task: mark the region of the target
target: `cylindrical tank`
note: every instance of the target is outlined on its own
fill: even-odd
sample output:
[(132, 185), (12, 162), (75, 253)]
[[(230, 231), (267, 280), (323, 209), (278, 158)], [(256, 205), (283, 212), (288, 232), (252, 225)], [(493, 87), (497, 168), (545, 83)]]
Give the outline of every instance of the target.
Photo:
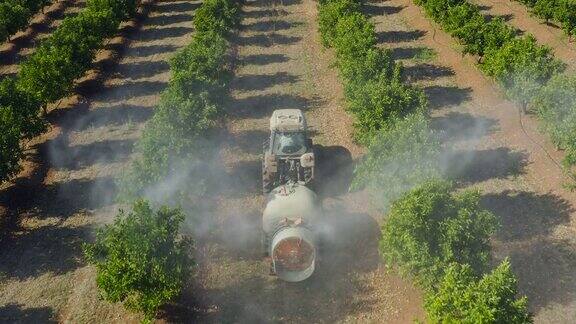
[(263, 215), (263, 228), (267, 253), (271, 257), (273, 272), (281, 279), (291, 282), (296, 282), (304, 280), (311, 276), (315, 268), (317, 252), (317, 236), (315, 232), (322, 213), (315, 193), (303, 185), (297, 184), (287, 184), (275, 188), (268, 196), (267, 203)]

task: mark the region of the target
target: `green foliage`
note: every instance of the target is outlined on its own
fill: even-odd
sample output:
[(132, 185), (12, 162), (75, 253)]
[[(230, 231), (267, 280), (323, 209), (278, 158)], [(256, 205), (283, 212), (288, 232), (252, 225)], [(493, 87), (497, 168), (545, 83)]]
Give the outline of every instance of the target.
[(576, 36), (576, 0), (517, 0), (532, 9), (533, 14), (545, 20), (554, 20), (561, 24), (562, 28), (567, 35), (572, 36)]
[(208, 0), (203, 2), (202, 6), (197, 10), (196, 10), (193, 22), (196, 32), (205, 32), (210, 31), (222, 34), (228, 33), (231, 29), (236, 27), (239, 23), (239, 7), (237, 1), (225, 0)]
[(352, 0), (321, 1), (319, 5), (319, 27), (324, 46), (329, 47), (334, 47), (336, 53), (338, 66), (344, 81), (346, 99), (349, 111), (355, 115), (355, 139), (362, 144), (368, 144), (372, 138), (379, 130), (390, 127), (396, 120), (414, 112), (423, 113), (427, 110), (427, 104), (425, 96), (421, 90), (404, 84), (401, 79), (402, 73), (402, 65), (397, 65), (391, 56), (389, 51), (376, 47), (376, 36), (374, 26), (360, 11), (360, 2)]
[(336, 0), (319, 4), (319, 13), (318, 15), (319, 29), (323, 45), (327, 47), (332, 47), (334, 40), (336, 37), (336, 27), (340, 19), (344, 18), (346, 16), (359, 12), (360, 8), (359, 3), (354, 0)]
[(537, 16), (547, 21), (551, 20), (556, 15), (554, 15), (556, 8), (557, 4), (557, 0), (537, 0), (533, 8), (533, 13)]
[(97, 231), (95, 243), (84, 245), (86, 259), (97, 268), (97, 284), (104, 298), (112, 302), (123, 302), (126, 308), (144, 313), (147, 319), (152, 319), (160, 306), (171, 300), (179, 294), (194, 265), (189, 252), (192, 246), (190, 241), (178, 238), (178, 229), (185, 218), (181, 210), (164, 207), (154, 211), (146, 201), (138, 201), (133, 204), (133, 209), (129, 214), (121, 210), (113, 224), (107, 225)]
[(104, 39), (110, 36), (118, 26), (119, 22), (113, 19), (110, 11), (97, 11), (85, 10), (76, 16), (66, 18), (55, 32), (37, 50), (30, 58), (22, 64), (19, 81), (21, 87), (33, 94), (44, 105), (64, 97), (69, 94), (73, 87), (74, 80), (82, 76), (90, 66), (96, 51), (101, 45)]
[(389, 80), (384, 78), (371, 80), (353, 89), (347, 86), (348, 109), (355, 114), (356, 118), (355, 124), (356, 132), (356, 139), (361, 143), (368, 144), (370, 140), (378, 131), (389, 127), (399, 119), (404, 117), (412, 113), (425, 113), (427, 106), (427, 100), (422, 90), (402, 83), (398, 76)]
[(453, 263), (449, 265), (437, 291), (428, 295), (425, 304), (429, 319), (431, 323), (503, 323), (520, 324), (533, 322), (532, 316), (528, 311), (526, 297), (516, 299), (517, 291), (517, 280), (510, 268), (510, 263), (506, 260), (495, 269), (478, 280), (470, 266)]
[(21, 132), (20, 125), (11, 108), (0, 105), (0, 129), (2, 130), (0, 133), (0, 181), (8, 180), (12, 176), (16, 174), (20, 169), (19, 161), (23, 154), (23, 151), (20, 142), (20, 136)]
[(381, 130), (373, 137), (368, 146), (368, 151), (356, 168), (352, 185), (352, 189), (369, 188), (378, 196), (378, 206), (384, 210), (388, 208), (388, 204), (407, 191), (428, 179), (440, 176), (439, 159), (439, 142), (437, 137), (429, 130), (427, 121), (425, 116), (421, 114), (412, 114), (391, 124), (390, 127)]
[(21, 137), (24, 139), (28, 139), (38, 135), (46, 129), (46, 121), (40, 116), (38, 111), (39, 103), (35, 100), (34, 96), (31, 96), (17, 86), (17, 81), (13, 78), (8, 77), (0, 81), (0, 106), (4, 107), (12, 111), (14, 121), (21, 132)]
[(6, 40), (11, 35), (25, 28), (34, 14), (44, 6), (50, 2), (46, 0), (4, 0), (0, 2), (0, 40)]
[(228, 47), (227, 41), (220, 35), (214, 32), (204, 32), (195, 34), (190, 44), (180, 51), (171, 59), (170, 63), (172, 75), (171, 87), (178, 88), (183, 93), (179, 96), (184, 96), (188, 93), (193, 93), (207, 91), (211, 94), (211, 98), (215, 101), (222, 98), (222, 93), (233, 76), (227, 64), (230, 58), (226, 54)]
[(341, 74), (347, 87), (354, 86), (359, 86), (371, 80), (391, 80), (401, 75), (401, 66), (396, 64), (391, 55), (390, 50), (374, 47), (367, 50), (365, 55), (362, 59), (342, 61), (340, 65), (339, 64)]
[(538, 94), (530, 104), (531, 109), (536, 112), (542, 123), (542, 127), (546, 132), (550, 134), (553, 141), (558, 147), (566, 151), (564, 163), (567, 168), (576, 165), (576, 76), (558, 75), (551, 80)]
[(477, 6), (466, 3), (448, 8), (446, 17), (442, 24), (444, 29), (459, 40), (464, 46), (464, 53), (483, 55), (484, 49), (483, 39), (484, 35), (483, 30), (485, 23), (484, 17), (480, 13)]
[(570, 36), (576, 36), (576, 0), (558, 0), (556, 9), (554, 13), (554, 19), (560, 22), (565, 33)]
[(483, 25), (481, 31), (482, 36), (480, 50), (477, 54), (483, 56), (488, 51), (496, 49), (499, 49), (507, 43), (514, 39), (515, 35), (515, 31), (511, 27), (507, 26), (502, 18), (496, 18)]
[(139, 2), (135, 0), (87, 0), (87, 7), (89, 11), (98, 12), (111, 11), (113, 17), (112, 20), (121, 21), (129, 19), (135, 16), (137, 10), (137, 6)]
[(208, 131), (214, 127), (217, 114), (217, 107), (208, 101), (206, 93), (194, 93), (194, 95), (184, 99), (171, 95), (171, 90), (164, 93), (162, 102), (158, 106), (155, 114), (146, 127), (141, 138), (137, 143), (136, 150), (140, 157), (134, 160), (130, 169), (119, 182), (120, 200), (132, 200), (138, 197), (147, 196), (147, 190), (168, 178), (178, 177), (195, 179), (185, 183), (172, 184), (171, 188), (177, 188), (176, 192), (154, 192), (155, 200), (180, 204), (182, 199), (190, 199), (201, 196), (204, 192), (204, 183), (210, 176), (206, 166), (201, 160), (206, 160), (212, 155), (213, 147), (205, 138)]
[(512, 39), (504, 44), (501, 48), (488, 51), (481, 66), (485, 73), (495, 78), (498, 82), (502, 84), (511, 98), (523, 103), (527, 103), (543, 84), (545, 84), (550, 78), (564, 69), (564, 64), (554, 58), (550, 48), (538, 45), (533, 35), (525, 37)]
[[(145, 128), (142, 136), (136, 145), (136, 151), (138, 158), (134, 160), (130, 168), (119, 181), (119, 199), (125, 201), (133, 200), (143, 196), (154, 196), (155, 200), (177, 205), (185, 201), (192, 202), (203, 195), (208, 181), (211, 177), (210, 169), (206, 162), (214, 153), (214, 148), (209, 139), (217, 124), (217, 119), (223, 114), (222, 103), (228, 94), (228, 85), (232, 75), (229, 62), (230, 58), (227, 54), (229, 44), (222, 34), (221, 25), (216, 25), (194, 35), (190, 44), (176, 54), (170, 61), (172, 77), (167, 88), (163, 93), (154, 115)], [(229, 8), (236, 6), (230, 1), (215, 1), (203, 3), (210, 8), (205, 10), (201, 19), (222, 21), (219, 16), (211, 18), (205, 15), (218, 15), (233, 12)], [(161, 190), (164, 182), (170, 182), (170, 191)], [(236, 21), (237, 17), (227, 17), (225, 21)], [(194, 181), (178, 181), (178, 179), (194, 179)], [(227, 25), (227, 30), (233, 25)], [(233, 11), (236, 16), (238, 11)]]
[(336, 36), (332, 42), (335, 49), (340, 65), (345, 61), (352, 60), (357, 60), (366, 56), (367, 52), (375, 46), (376, 42), (376, 36), (373, 24), (361, 13), (356, 12), (349, 15), (347, 15), (338, 20), (336, 27)]
[[(134, 16), (136, 10), (137, 0), (89, 0), (86, 8), (75, 16), (65, 18), (51, 36), (45, 40), (29, 58), (21, 64), (20, 73), (16, 79), (5, 79), (0, 84), (0, 105), (4, 111), (12, 111), (9, 113), (3, 112), (5, 120), (11, 119), (15, 124), (10, 134), (13, 134), (13, 129), (18, 129), (20, 133), (20, 140), (38, 135), (45, 129), (46, 123), (40, 115), (40, 106), (44, 107), (70, 94), (75, 80), (83, 75), (90, 67), (96, 52), (102, 45), (104, 39), (113, 35), (122, 20)], [(25, 1), (9, 0), (0, 4), (0, 36), (5, 32), (14, 32), (14, 29), (7, 24), (17, 18), (17, 14), (5, 10), (14, 3), (20, 3), (22, 8), (31, 8), (29, 12), (34, 12), (46, 4), (47, 0), (31, 0)], [(3, 156), (2, 159), (11, 163), (20, 156), (18, 145), (11, 150), (5, 150), (6, 154), (12, 152), (16, 156)], [(5, 180), (15, 171), (9, 171), (10, 174), (0, 173), (0, 181)], [(4, 143), (13, 142), (12, 135), (6, 135), (9, 139), (3, 140)], [(10, 166), (10, 168), (0, 168), (1, 171), (18, 169)], [(19, 25), (29, 18), (23, 18)]]
[(563, 69), (563, 65), (553, 57), (551, 50), (544, 46), (539, 46), (533, 36), (516, 37), (513, 29), (505, 24), (501, 17), (487, 21), (480, 13), (478, 7), (461, 0), (426, 0), (420, 2), (425, 8), (428, 14), (441, 24), (443, 28), (462, 43), (464, 53), (476, 54), (483, 57), (482, 68), (487, 74), (493, 77), (502, 84), (511, 98), (525, 104), (529, 101), (531, 96), (548, 80)]
[(535, 6), (537, 0), (516, 0), (526, 5), (531, 8)]
[(479, 274), (486, 269), (490, 254), (489, 238), (494, 232), (497, 226), (495, 215), (479, 207), (480, 194), (476, 191), (467, 191), (457, 194), (453, 193), (452, 185), (447, 182), (433, 179), (423, 183), (404, 195), (393, 203), (385, 223), (382, 228), (382, 238), (380, 242), (380, 251), (387, 262), (398, 265), (402, 272), (413, 275), (421, 285), (427, 288), (434, 287), (436, 280), (442, 276), (445, 269), (452, 262), (470, 265), (474, 274)]
[(437, 22), (441, 23), (447, 20), (449, 11), (450, 8), (455, 7), (465, 2), (465, 0), (417, 0), (417, 4), (423, 6), (427, 14), (431, 16)]

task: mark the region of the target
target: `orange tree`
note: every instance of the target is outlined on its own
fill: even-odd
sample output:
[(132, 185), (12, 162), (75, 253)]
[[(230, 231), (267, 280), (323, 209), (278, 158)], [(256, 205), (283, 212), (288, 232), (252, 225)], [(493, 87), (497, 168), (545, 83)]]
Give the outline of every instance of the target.
[(180, 226), (184, 219), (184, 215), (180, 210), (162, 207), (154, 211), (147, 201), (135, 201), (131, 212), (127, 213), (121, 210), (113, 224), (107, 225), (97, 231), (95, 243), (85, 244), (84, 249), (88, 262), (96, 266), (97, 272), (97, 284), (104, 299), (113, 302), (123, 302), (128, 309), (142, 312), (147, 320), (153, 319), (159, 307), (171, 300), (179, 294), (183, 285), (191, 273), (194, 263), (191, 257), (192, 243), (187, 239), (179, 237), (178, 233)]
[(533, 317), (528, 311), (526, 296), (518, 299), (517, 279), (510, 268), (510, 263), (506, 260), (490, 272), (480, 277), (476, 276), (470, 265), (454, 263), (450, 264), (436, 291), (427, 295), (425, 303), (429, 321), (433, 323), (463, 323), (467, 324), (480, 323), (505, 323), (516, 324), (533, 323)]

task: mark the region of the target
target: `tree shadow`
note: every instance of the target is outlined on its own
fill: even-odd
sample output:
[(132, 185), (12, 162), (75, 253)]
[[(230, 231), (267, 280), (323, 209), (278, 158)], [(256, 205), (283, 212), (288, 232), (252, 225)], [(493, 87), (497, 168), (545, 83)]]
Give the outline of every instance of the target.
[(482, 205), (499, 217), (502, 228), (500, 230), (497, 235), (498, 240), (508, 243), (537, 239), (548, 235), (559, 225), (566, 225), (570, 223), (570, 216), (574, 209), (569, 202), (551, 193), (543, 194), (539, 194), (531, 192), (506, 190), (500, 193), (483, 195), (482, 200)]
[(392, 6), (380, 5), (366, 4), (362, 6), (362, 10), (366, 15), (371, 16), (378, 16), (396, 14), (403, 10), (406, 6)]
[(265, 21), (258, 21), (251, 23), (242, 25), (242, 29), (244, 30), (258, 32), (275, 32), (279, 31), (288, 30), (296, 26), (302, 25), (300, 23), (290, 22), (279, 20), (281, 21), (271, 20), (267, 20)]
[(273, 111), (279, 109), (292, 109), (290, 108), (306, 110), (311, 106), (312, 101), (302, 96), (289, 94), (280, 94), (275, 93), (271, 94), (266, 94), (251, 96), (244, 98), (235, 99), (229, 106), (228, 111), (233, 118), (260, 118), (270, 116)]
[(108, 206), (114, 202), (116, 191), (116, 179), (111, 176), (97, 176), (92, 179), (83, 178), (63, 181), (48, 185), (43, 190), (36, 193), (41, 199), (37, 202), (34, 211), (38, 218), (55, 217), (66, 219), (81, 211), (90, 210), (96, 210)]
[(162, 28), (153, 28), (141, 30), (136, 39), (139, 41), (150, 42), (162, 39), (178, 37), (186, 35), (192, 32), (193, 29), (189, 27), (166, 27)]
[(233, 145), (237, 147), (243, 152), (250, 154), (262, 154), (262, 145), (265, 140), (269, 138), (270, 134), (268, 131), (264, 130), (255, 129), (251, 129), (234, 135), (234, 137), (229, 141), (233, 141)]
[(301, 37), (295, 36), (287, 36), (280, 34), (274, 33), (269, 34), (260, 34), (249, 36), (244, 36), (239, 38), (238, 42), (240, 46), (249, 46), (266, 47), (270, 47), (276, 45), (285, 45), (292, 44), (296, 43), (301, 40)]
[(316, 145), (315, 150), (317, 155), (316, 159), (317, 163), (316, 173), (316, 188), (319, 195), (323, 197), (333, 197), (342, 195), (347, 193), (353, 177), (353, 171), (354, 163), (350, 151), (344, 147), (340, 146), (326, 146)]
[(502, 147), (497, 149), (477, 150), (461, 150), (449, 153), (444, 156), (447, 176), (461, 183), (468, 185), (468, 184), (481, 182), (493, 179), (505, 179), (509, 177), (516, 176), (524, 173), (527, 163), (527, 153), (514, 151)]
[(543, 24), (550, 27), (558, 29), (562, 28), (561, 24), (555, 23), (554, 21), (548, 20), (550, 21), (544, 21)]
[(73, 170), (80, 170), (96, 164), (105, 164), (125, 161), (132, 151), (135, 141), (134, 139), (125, 139), (121, 140), (106, 140), (83, 145), (78, 145), (70, 146), (59, 152), (60, 154), (52, 154), (52, 167), (56, 169)]
[[(570, 216), (575, 211), (569, 202), (551, 193), (541, 194), (530, 192), (508, 190), (501, 193), (485, 195), (482, 200), (482, 205), (498, 216), (502, 225), (495, 243), (495, 251), (497, 259), (510, 258), (512, 268), (518, 279), (520, 294), (528, 296), (530, 311), (536, 312), (554, 305), (572, 305), (576, 297), (576, 257), (574, 241), (557, 232), (558, 227), (570, 226)], [(567, 318), (572, 318), (576, 313), (572, 310), (572, 314), (565, 314)]]
[(509, 257), (513, 271), (518, 279), (519, 291), (521, 295), (527, 296), (530, 310), (534, 313), (559, 305), (564, 305), (562, 312), (555, 312), (554, 319), (565, 323), (572, 322), (576, 315), (576, 311), (572, 306), (576, 298), (576, 256), (575, 252), (576, 248), (571, 240), (561, 240), (539, 239), (517, 247), (503, 248), (505, 255)]
[(282, 54), (254, 54), (250, 55), (247, 55), (240, 58), (241, 63), (245, 65), (265, 65), (277, 63), (283, 63), (289, 61), (289, 59), (286, 55)]
[(437, 109), (452, 106), (456, 106), (470, 100), (471, 96), (472, 90), (471, 88), (462, 88), (455, 86), (447, 86), (434, 85), (422, 88), (424, 92), (428, 98), (429, 104), (430, 109)]
[(143, 62), (122, 63), (117, 66), (117, 73), (128, 77), (133, 80), (138, 80), (138, 79), (151, 77), (155, 75), (169, 71), (170, 67), (168, 62), (164, 61), (147, 61)]
[(403, 67), (403, 75), (409, 83), (419, 81), (431, 81), (439, 78), (451, 76), (455, 75), (454, 70), (448, 67), (441, 66), (425, 63), (412, 66)]
[(395, 48), (391, 49), (391, 55), (393, 59), (397, 60), (408, 59), (412, 59), (425, 55), (429, 53), (430, 49), (425, 47), (402, 47), (398, 48)]
[(220, 190), (217, 191), (226, 197), (235, 198), (244, 197), (256, 194), (260, 194), (262, 190), (260, 179), (262, 178), (262, 172), (261, 162), (258, 158), (257, 160), (246, 160), (235, 163), (225, 175), (225, 179), (219, 182)]
[(284, 16), (288, 14), (288, 11), (282, 9), (276, 8), (278, 9), (265, 9), (261, 10), (245, 11), (242, 12), (242, 16), (245, 18), (252, 18), (257, 19), (267, 17)]
[(48, 307), (25, 307), (25, 305), (14, 303), (10, 303), (0, 307), (0, 322), (5, 323), (18, 323), (27, 324), (40, 323), (55, 324), (58, 322), (53, 318), (55, 317), (52, 309)]
[(192, 11), (198, 8), (201, 4), (201, 2), (184, 2), (166, 1), (162, 1), (155, 4), (155, 12), (160, 13), (176, 13), (187, 12)]
[(501, 18), (504, 22), (508, 22), (512, 20), (514, 18), (514, 14), (495, 15), (489, 14), (484, 15), (484, 16), (487, 21), (490, 21), (497, 18)]
[(57, 275), (67, 273), (76, 269), (83, 263), (81, 246), (85, 237), (91, 229), (87, 226), (66, 227), (58, 225), (46, 225), (33, 230), (22, 232), (14, 235), (9, 239), (4, 241), (0, 256), (3, 261), (0, 265), (0, 272), (4, 277), (22, 280), (32, 277), (36, 277), (42, 274), (49, 273)]
[(300, 77), (290, 74), (286, 72), (276, 72), (275, 74), (267, 75), (244, 75), (236, 77), (233, 82), (232, 89), (242, 91), (263, 90), (272, 87), (276, 85), (280, 85), (288, 83), (295, 83), (299, 81)]
[(142, 58), (156, 55), (165, 53), (174, 52), (179, 48), (173, 45), (143, 45), (141, 46), (134, 46), (130, 48), (131, 53), (130, 57), (138, 57)]
[(165, 15), (160, 15), (147, 18), (147, 25), (152, 26), (166, 26), (179, 23), (191, 21), (193, 16), (191, 14), (179, 13), (181, 14)]
[(76, 131), (81, 131), (90, 128), (95, 128), (105, 126), (114, 126), (124, 125), (132, 123), (142, 123), (148, 120), (153, 115), (153, 109), (136, 105), (122, 104), (119, 104), (106, 107), (100, 107), (88, 111), (78, 120), (73, 120), (70, 122), (74, 124), (71, 128)]
[(451, 112), (445, 115), (431, 118), (431, 127), (441, 133), (441, 137), (444, 142), (455, 141), (480, 139), (480, 138), (493, 132), (496, 130), (497, 122), (495, 119), (478, 116), (474, 116), (468, 113), (455, 112)]
[(378, 43), (391, 43), (406, 42), (415, 41), (425, 36), (427, 32), (422, 30), (414, 30), (412, 31), (385, 31), (377, 32), (376, 36)]
[(127, 82), (122, 84), (116, 85), (111, 85), (103, 86), (100, 93), (102, 93), (96, 97), (106, 97), (107, 102), (116, 102), (126, 100), (131, 98), (144, 96), (149, 95), (156, 94), (162, 91), (166, 86), (168, 82), (160, 81), (138, 81), (136, 82)]

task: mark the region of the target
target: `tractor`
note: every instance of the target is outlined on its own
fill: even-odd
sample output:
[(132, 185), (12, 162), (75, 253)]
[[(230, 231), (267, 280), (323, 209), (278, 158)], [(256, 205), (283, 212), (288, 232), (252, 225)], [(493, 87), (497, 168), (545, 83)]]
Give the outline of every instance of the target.
[(304, 185), (311, 187), (313, 181), (315, 176), (315, 157), (313, 144), (312, 140), (309, 136), (305, 117), (302, 111), (298, 109), (281, 109), (274, 111), (270, 119), (270, 138), (263, 144), (264, 154), (262, 165), (262, 181), (263, 193), (266, 194), (275, 188), (283, 184), (292, 183)]

